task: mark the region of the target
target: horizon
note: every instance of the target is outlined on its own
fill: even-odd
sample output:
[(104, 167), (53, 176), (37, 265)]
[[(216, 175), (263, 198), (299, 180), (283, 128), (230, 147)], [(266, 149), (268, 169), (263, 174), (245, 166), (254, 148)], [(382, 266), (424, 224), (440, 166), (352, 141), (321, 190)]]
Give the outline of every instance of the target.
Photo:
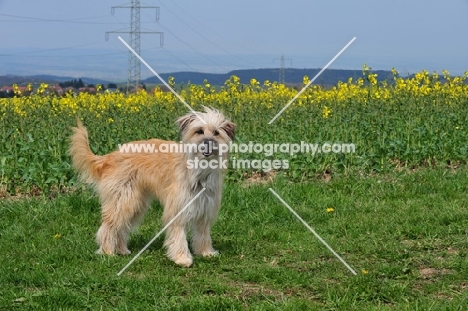
[[(43, 76), (45, 80), (49, 79), (54, 81), (48, 81), (48, 83), (54, 83), (58, 84), (75, 80), (84, 80), (84, 84), (126, 84), (127, 80), (110, 80), (84, 76), (77, 77), (43, 74), (24, 75), (10, 74), (0, 75), (0, 82), (2, 78), (35, 79), (39, 79)], [(228, 75), (235, 75), (236, 72), (241, 73), (243, 72), (248, 73), (257, 71), (272, 70), (279, 72), (280, 68), (276, 67), (272, 67), (270, 68), (260, 68), (240, 69), (236, 69), (223, 73), (216, 73), (192, 71), (184, 71), (161, 73), (162, 76), (167, 76), (184, 74), (191, 75), (201, 75), (205, 74), (214, 77), (218, 76), (218, 78)], [(347, 69), (331, 68), (333, 69), (328, 69), (321, 75), (327, 75), (326, 72), (348, 72), (351, 74), (348, 78), (357, 73), (362, 74), (363, 69)], [(318, 71), (323, 68), (286, 68), (286, 73), (289, 72), (295, 71), (296, 73), (302, 71)], [(140, 82), (143, 84), (162, 84), (159, 82), (154, 83), (146, 80), (157, 79), (155, 76), (150, 76), (146, 78), (142, 78)], [(32, 82), (22, 81), (12, 83), (22, 86), (28, 83), (39, 84), (46, 81), (34, 81)], [(372, 72), (379, 73), (390, 74), (392, 70), (372, 69)], [(415, 74), (418, 72), (408, 72), (404, 73), (399, 73), (399, 76), (406, 78)], [(287, 81), (288, 79), (284, 82), (287, 84), (297, 84), (299, 81)], [(203, 77), (211, 83), (209, 77)], [(278, 82), (277, 79), (273, 80), (267, 79), (273, 82)], [(336, 79), (336, 82), (345, 80), (342, 79)], [(259, 79), (258, 77), (252, 76), (251, 78)], [(242, 83), (249, 83), (249, 81), (242, 81)], [(5, 86), (11, 86), (2, 84), (0, 87)], [(379, 80), (382, 80), (382, 76), (379, 76)], [(263, 79), (258, 82), (264, 83)], [(193, 84), (200, 84), (202, 83), (197, 83), (193, 82)], [(85, 82), (87, 81), (96, 81), (94, 82)], [(443, 73), (436, 73), (440, 75)], [(186, 83), (183, 81), (179, 83)], [(302, 79), (303, 76), (299, 77)]]

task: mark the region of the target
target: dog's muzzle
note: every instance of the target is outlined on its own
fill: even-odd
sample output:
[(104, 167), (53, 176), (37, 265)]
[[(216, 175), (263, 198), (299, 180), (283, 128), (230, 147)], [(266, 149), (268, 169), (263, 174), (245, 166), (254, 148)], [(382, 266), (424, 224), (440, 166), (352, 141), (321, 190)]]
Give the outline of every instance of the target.
[(201, 145), (200, 148), (201, 153), (206, 157), (208, 157), (212, 155), (213, 154), (213, 150), (216, 148), (213, 140), (211, 139), (205, 139)]

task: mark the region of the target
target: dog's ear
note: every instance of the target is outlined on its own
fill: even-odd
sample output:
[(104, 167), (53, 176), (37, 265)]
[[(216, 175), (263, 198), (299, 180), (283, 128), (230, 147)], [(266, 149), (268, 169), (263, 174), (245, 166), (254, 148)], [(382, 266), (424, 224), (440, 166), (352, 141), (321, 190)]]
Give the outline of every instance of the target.
[(183, 116), (178, 119), (177, 119), (176, 123), (179, 127), (179, 129), (180, 133), (181, 133), (185, 132), (190, 125), (197, 117), (194, 113), (190, 113), (188, 114)]
[(231, 140), (235, 139), (234, 138), (234, 137), (236, 126), (233, 122), (229, 121), (226, 121), (222, 127), (223, 131), (224, 130)]

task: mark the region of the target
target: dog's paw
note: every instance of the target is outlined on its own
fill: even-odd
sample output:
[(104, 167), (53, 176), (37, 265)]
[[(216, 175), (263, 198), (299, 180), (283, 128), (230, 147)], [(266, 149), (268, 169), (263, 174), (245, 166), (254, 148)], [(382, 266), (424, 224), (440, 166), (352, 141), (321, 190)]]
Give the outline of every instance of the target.
[(219, 252), (217, 250), (211, 249), (210, 250), (201, 252), (200, 255), (204, 257), (213, 257), (219, 255)]
[(94, 253), (101, 255), (106, 255), (113, 256), (115, 255), (114, 252), (110, 251), (107, 251), (102, 248), (100, 248)]
[(182, 257), (174, 260), (174, 262), (178, 265), (182, 267), (187, 267), (187, 268), (191, 266), (193, 262), (193, 259), (189, 257)]
[(117, 252), (118, 254), (123, 255), (127, 255), (131, 254), (131, 251), (126, 248), (127, 249), (119, 250)]

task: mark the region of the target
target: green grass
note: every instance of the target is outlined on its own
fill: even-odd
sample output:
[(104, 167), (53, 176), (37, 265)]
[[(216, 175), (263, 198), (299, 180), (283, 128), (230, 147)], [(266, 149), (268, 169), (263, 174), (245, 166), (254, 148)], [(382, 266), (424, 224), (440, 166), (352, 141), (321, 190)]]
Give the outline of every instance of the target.
[[(220, 256), (209, 259), (196, 257), (192, 268), (179, 268), (165, 257), (160, 238), (119, 277), (117, 273), (130, 261), (131, 256), (106, 257), (95, 254), (94, 235), (99, 225), (99, 203), (91, 192), (85, 191), (59, 195), (55, 198), (5, 199), (0, 202), (0, 310), (310, 310), (467, 310), (468, 293), (467, 274), (468, 218), (467, 169), (463, 167), (455, 171), (444, 169), (425, 169), (361, 176), (354, 174), (334, 176), (331, 182), (293, 183), (279, 176), (272, 183), (251, 185), (232, 183), (226, 184), (222, 210), (213, 231), (214, 246), (220, 251)], [(135, 255), (160, 229), (161, 208), (155, 203), (139, 230), (132, 235), (130, 248)], [(359, 273), (355, 277), (267, 190), (271, 187)], [(328, 207), (333, 207), (335, 212), (327, 213)]]

